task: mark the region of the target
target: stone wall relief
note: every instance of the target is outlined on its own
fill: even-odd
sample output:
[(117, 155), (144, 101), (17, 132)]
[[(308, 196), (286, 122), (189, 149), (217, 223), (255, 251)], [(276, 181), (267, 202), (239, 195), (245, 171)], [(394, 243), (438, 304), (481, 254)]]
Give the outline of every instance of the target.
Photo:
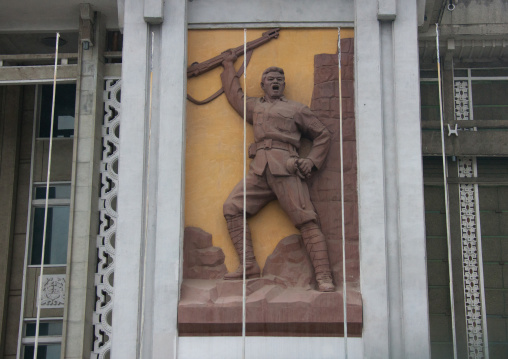
[[(247, 120), (249, 128), (250, 156), (252, 160), (247, 177), (247, 224), (253, 223), (252, 240), (247, 227), (246, 273), (247, 281), (247, 335), (326, 335), (343, 336), (342, 299), (342, 265), (339, 126), (337, 33), (327, 32), (332, 49), (329, 53), (308, 53), (307, 68), (291, 73), (296, 53), (289, 51), (291, 41), (305, 48), (307, 39), (298, 44), (304, 31), (282, 29), (277, 39), (263, 45), (248, 56), (252, 58), (247, 70), (249, 77), (247, 91)], [(215, 221), (227, 222), (227, 230), (217, 233), (221, 238), (205, 230), (206, 225), (188, 225), (202, 220), (194, 214), (201, 199), (186, 197), (186, 226), (184, 240), (184, 269), (179, 312), (179, 331), (181, 335), (239, 335), (241, 331), (242, 281), (242, 267), (239, 259), (227, 268), (227, 257), (242, 258), (243, 242), (243, 184), (230, 181), (219, 184), (224, 199), (213, 205), (227, 219), (217, 215)], [(342, 66), (345, 188), (348, 306), (348, 331), (353, 335), (361, 335), (362, 311), (359, 284), (358, 233), (356, 182), (356, 153), (354, 121), (354, 50), (351, 30), (350, 37), (342, 40)], [(222, 115), (221, 127), (242, 125), (243, 109), (241, 67), (238, 73), (234, 64), (239, 54), (234, 51), (222, 55), (223, 68), (214, 72), (229, 102), (221, 95), (210, 105), (209, 115), (198, 116), (197, 101), (188, 104), (187, 155), (191, 169), (187, 170), (186, 191), (192, 191), (202, 179), (195, 179), (193, 144), (202, 129), (196, 127), (212, 122), (216, 110)], [(264, 230), (274, 225), (263, 217), (263, 212), (274, 210), (269, 206), (282, 208), (274, 214), (300, 229), (278, 237), (276, 231), (263, 236), (256, 227), (264, 224)], [(218, 159), (225, 160), (220, 148), (233, 137), (210, 125), (210, 134), (220, 143), (207, 143), (219, 149), (212, 160), (214, 165), (225, 166)], [(261, 262), (258, 248), (266, 247), (266, 242), (274, 243), (273, 249)], [(311, 90), (297, 81), (306, 74)], [(192, 58), (193, 36), (189, 36), (189, 64)], [(296, 205), (286, 203), (294, 198), (299, 199)], [(209, 181), (220, 181), (221, 174), (216, 178), (207, 177)], [(199, 87), (189, 86), (191, 91), (198, 91)], [(233, 144), (240, 152), (242, 145)], [(310, 97), (303, 100), (302, 92)], [(261, 194), (255, 194), (262, 187)]]

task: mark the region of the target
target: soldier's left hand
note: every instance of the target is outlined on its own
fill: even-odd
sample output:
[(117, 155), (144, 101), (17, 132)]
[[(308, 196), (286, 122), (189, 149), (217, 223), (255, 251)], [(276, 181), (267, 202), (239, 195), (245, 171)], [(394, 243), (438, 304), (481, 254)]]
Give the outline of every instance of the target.
[(297, 160), (297, 162), (298, 168), (303, 175), (307, 178), (309, 178), (311, 175), (312, 168), (314, 167), (314, 163), (310, 159), (306, 158), (301, 158)]

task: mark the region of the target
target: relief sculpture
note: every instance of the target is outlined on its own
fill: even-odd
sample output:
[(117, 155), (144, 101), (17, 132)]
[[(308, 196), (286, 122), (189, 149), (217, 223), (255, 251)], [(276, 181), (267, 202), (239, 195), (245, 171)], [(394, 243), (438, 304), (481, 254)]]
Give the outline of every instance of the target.
[[(271, 29), (247, 44), (248, 89), (242, 81), (243, 65), (235, 70), (235, 60), (243, 55), (243, 49), (226, 30), (220, 31), (229, 46), (212, 45), (204, 32), (195, 31), (189, 41), (191, 45), (194, 37), (201, 39), (195, 48), (209, 47), (208, 54), (220, 54), (202, 62), (192, 63), (187, 70), (191, 94), (206, 98), (208, 89), (222, 85), (218, 91), (201, 102), (189, 95), (187, 134), (186, 225), (184, 236), (183, 274), (178, 318), (180, 335), (240, 335), (242, 319), (243, 240), (245, 231), (246, 321), (246, 335), (343, 336), (343, 288), (347, 284), (348, 335), (360, 335), (362, 325), (362, 302), (359, 287), (359, 266), (356, 176), (356, 153), (354, 109), (353, 32), (342, 41), (342, 75), (344, 164), (340, 164), (338, 70), (336, 32), (323, 30), (289, 30)], [(246, 101), (248, 168), (245, 178), (246, 202), (244, 207), (244, 183), (237, 168), (241, 166), (244, 96)], [(346, 283), (344, 283), (342, 267), (341, 200), (345, 206)], [(312, 47), (314, 52), (294, 54), (294, 42), (303, 48)], [(340, 196), (340, 167), (344, 168), (345, 196)], [(318, 43), (328, 37), (331, 42)], [(247, 220), (244, 224), (244, 208)]]
[[(245, 179), (246, 201), (245, 206), (247, 217), (255, 215), (270, 201), (277, 199), (294, 224), (300, 231), (316, 275), (318, 290), (322, 292), (329, 292), (334, 290), (326, 242), (318, 223), (318, 218), (313, 206), (305, 179), (311, 177), (312, 171), (320, 168), (326, 158), (330, 145), (331, 134), (307, 106), (284, 98), (285, 76), (282, 68), (272, 66), (263, 71), (261, 85), (265, 95), (260, 98), (246, 97), (246, 121), (254, 126), (254, 141), (249, 148), (249, 157), (253, 159)], [(223, 209), (230, 236), (241, 263), (243, 258), (244, 209), (243, 196), (243, 179), (235, 187), (224, 204)], [(244, 95), (233, 66), (237, 56), (232, 52), (223, 62), (224, 71), (221, 77), (224, 90), (230, 104), (243, 118), (244, 114)], [(260, 277), (260, 269), (254, 255), (250, 231), (247, 222), (245, 232), (246, 249), (245, 258), (246, 278)], [(306, 158), (299, 157), (302, 133), (312, 140), (312, 146)], [(226, 280), (243, 279), (243, 267), (242, 262), (237, 270), (224, 276)]]

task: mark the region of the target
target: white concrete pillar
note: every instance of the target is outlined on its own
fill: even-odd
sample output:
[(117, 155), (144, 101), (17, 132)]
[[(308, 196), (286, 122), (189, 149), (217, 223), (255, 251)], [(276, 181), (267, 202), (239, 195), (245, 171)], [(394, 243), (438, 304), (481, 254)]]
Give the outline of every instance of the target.
[(120, 137), (118, 220), (116, 248), (115, 287), (112, 358), (176, 358), (178, 337), (177, 328), (177, 308), (179, 296), (180, 270), (180, 254), (183, 236), (183, 196), (184, 176), (186, 76), (186, 2), (171, 0), (164, 3), (162, 24), (149, 26), (143, 19), (144, 10), (143, 3), (135, 0), (127, 0), (125, 4), (124, 23), (124, 42), (122, 76), (122, 119)]
[(153, 347), (152, 358), (157, 359), (177, 358), (177, 311), (181, 274), (181, 253), (183, 249), (183, 233), (185, 166), (185, 124), (186, 90), (187, 31), (186, 1), (172, 0), (165, 3), (164, 12), (164, 22), (161, 26), (159, 107), (158, 155), (156, 217), (157, 222), (154, 264), (154, 275), (155, 289), (153, 303)]
[(417, 1), (397, 0), (394, 15), (389, 17), (379, 17), (378, 0), (356, 1), (355, 45), (356, 55), (356, 104), (358, 156), (361, 276), (361, 285), (364, 308), (364, 329), (363, 334), (364, 356), (370, 358), (430, 358), (427, 294), (425, 238), (419, 105), (419, 74), (417, 44)]
[(126, 0), (124, 7), (124, 33), (122, 68), (122, 93), (121, 106), (122, 118), (120, 131), (118, 213), (115, 265), (113, 325), (111, 358), (116, 359), (138, 359), (140, 339), (139, 337), (142, 284), (142, 243), (144, 227), (145, 134), (146, 122), (148, 115), (146, 104), (147, 94), (147, 81), (149, 45), (148, 38), (148, 26), (143, 17), (144, 6), (142, 1), (134, 0)]
[(382, 96), (381, 71), (381, 51), (379, 23), (377, 17), (377, 0), (355, 1), (356, 12), (355, 17), (355, 44), (356, 114), (357, 136), (360, 251), (361, 289), (363, 301), (363, 329), (364, 355), (368, 358), (390, 358), (389, 346), (387, 269), (384, 176)]
[(404, 350), (399, 356), (403, 358), (430, 358), (430, 349), (426, 259), (426, 248), (421, 140), (418, 37), (417, 32), (418, 16), (417, 1), (397, 0), (397, 18), (393, 24), (394, 103), (397, 143), (398, 170), (397, 172), (398, 198), (400, 258), (401, 312)]

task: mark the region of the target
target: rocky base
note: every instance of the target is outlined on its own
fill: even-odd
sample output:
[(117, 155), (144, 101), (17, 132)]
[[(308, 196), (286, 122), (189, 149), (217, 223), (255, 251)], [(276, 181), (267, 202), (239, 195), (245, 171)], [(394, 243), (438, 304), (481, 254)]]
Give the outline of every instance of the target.
[[(333, 267), (334, 282), (337, 287), (335, 292), (322, 293), (316, 290), (316, 281), (310, 260), (300, 235), (292, 235), (281, 240), (266, 261), (261, 278), (248, 280), (246, 284), (246, 335), (258, 336), (343, 336), (343, 289), (337, 285), (342, 283), (342, 274), (338, 259)], [(188, 226), (185, 230), (184, 243), (184, 268), (178, 312), (179, 334), (185, 336), (234, 336), (242, 334), (242, 299), (243, 285), (241, 280), (223, 280), (222, 278), (227, 271), (224, 262), (224, 255), (219, 247), (212, 247), (212, 238), (210, 234), (198, 228)], [(358, 284), (348, 282), (347, 294), (348, 336), (361, 336), (362, 322), (362, 302)], [(331, 258), (341, 250), (339, 241), (328, 241), (329, 251)]]
[(227, 273), (227, 269), (224, 263), (225, 256), (221, 248), (212, 246), (212, 235), (196, 227), (186, 227), (184, 233), (184, 255), (183, 278), (194, 279), (221, 279)]
[[(279, 278), (272, 276), (267, 276), (247, 281), (246, 314), (246, 335), (257, 336), (343, 336), (343, 303), (342, 288), (335, 292), (325, 293), (299, 287), (289, 287)], [(185, 336), (234, 336), (241, 335), (242, 311), (242, 281), (204, 280), (192, 280), (188, 279), (183, 281), (178, 312), (179, 334)], [(360, 336), (362, 327), (362, 302), (359, 288), (347, 285), (348, 336)]]

